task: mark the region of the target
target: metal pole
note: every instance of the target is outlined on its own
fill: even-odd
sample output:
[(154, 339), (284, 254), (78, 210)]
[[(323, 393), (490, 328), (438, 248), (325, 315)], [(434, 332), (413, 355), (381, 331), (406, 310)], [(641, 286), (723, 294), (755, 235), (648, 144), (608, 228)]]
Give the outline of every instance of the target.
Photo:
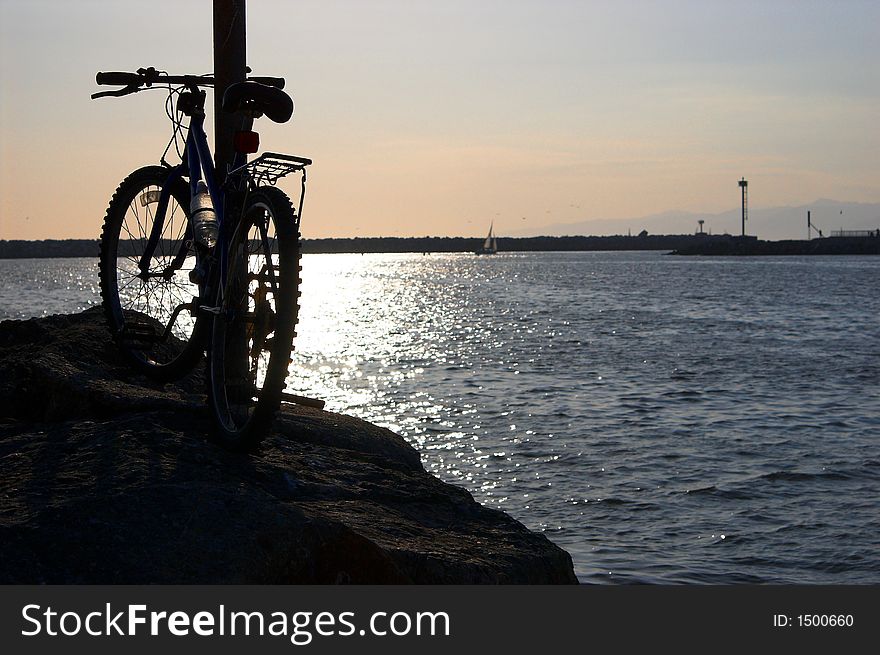
[(222, 182), (228, 166), (234, 159), (233, 138), (237, 127), (233, 122), (233, 116), (222, 111), (221, 106), (223, 95), (228, 85), (246, 80), (246, 0), (213, 0), (213, 33), (215, 86), (214, 99), (215, 145), (215, 163), (218, 182)]
[(807, 231), (808, 233), (807, 240), (811, 240), (811, 217), (810, 210), (808, 210), (807, 213)]
[[(241, 117), (222, 111), (222, 99), (227, 86), (246, 80), (246, 51), (245, 0), (213, 0), (213, 45), (215, 86), (214, 97), (215, 173), (218, 183), (222, 183), (229, 166), (234, 160), (234, 135), (240, 124)], [(244, 323), (240, 321), (229, 322), (227, 335), (231, 348), (227, 355), (230, 363), (228, 373), (235, 378), (248, 379), (249, 369), (248, 346)], [(227, 293), (236, 298), (247, 292), (239, 287), (233, 290), (227, 289)], [(246, 261), (229, 261), (228, 266), (246, 266)], [(230, 214), (235, 210), (227, 201), (224, 211)], [(234, 221), (226, 221), (228, 230)]]

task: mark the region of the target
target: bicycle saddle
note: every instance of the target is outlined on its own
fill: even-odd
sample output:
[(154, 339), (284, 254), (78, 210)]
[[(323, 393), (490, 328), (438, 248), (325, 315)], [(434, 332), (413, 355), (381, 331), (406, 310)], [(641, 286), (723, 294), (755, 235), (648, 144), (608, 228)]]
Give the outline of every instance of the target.
[(257, 111), (265, 115), (274, 122), (279, 123), (287, 122), (292, 117), (294, 106), (293, 101), (288, 94), (280, 89), (251, 81), (244, 81), (228, 86), (223, 96), (222, 105), (223, 111), (234, 112), (243, 110), (250, 111)]

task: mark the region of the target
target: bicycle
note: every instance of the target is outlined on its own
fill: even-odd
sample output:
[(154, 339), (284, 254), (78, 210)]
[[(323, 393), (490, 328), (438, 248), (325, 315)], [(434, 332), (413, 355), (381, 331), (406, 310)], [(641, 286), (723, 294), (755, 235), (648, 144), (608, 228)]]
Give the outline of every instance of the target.
[[(131, 72), (98, 72), (96, 84), (123, 87), (93, 94), (91, 98), (118, 97), (150, 89), (166, 90), (166, 113), (174, 128), (159, 164), (136, 169), (120, 183), (109, 204), (102, 229), (100, 255), (100, 285), (105, 316), (116, 343), (132, 367), (163, 383), (190, 373), (207, 350), (206, 381), (214, 437), (227, 447), (244, 450), (254, 448), (267, 432), (282, 399), (298, 314), (300, 259), (300, 221), (310, 159), (268, 152), (247, 163), (247, 155), (258, 151), (260, 137), (250, 129), (253, 120), (263, 115), (280, 124), (291, 119), (294, 101), (283, 91), (283, 78), (254, 77), (227, 87), (221, 107), (241, 117), (241, 128), (235, 133), (235, 158), (222, 180), (218, 178), (204, 128), (206, 88), (215, 86), (212, 76), (170, 75), (150, 67)], [(301, 174), (301, 189), (298, 208), (274, 183), (294, 172)], [(181, 162), (175, 165), (166, 162), (172, 145)]]

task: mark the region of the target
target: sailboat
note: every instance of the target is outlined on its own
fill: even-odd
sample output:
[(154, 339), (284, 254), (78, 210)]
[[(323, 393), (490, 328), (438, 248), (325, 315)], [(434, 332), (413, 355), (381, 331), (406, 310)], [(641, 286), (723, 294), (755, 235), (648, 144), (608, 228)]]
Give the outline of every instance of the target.
[(491, 255), (497, 253), (497, 242), (493, 232), (494, 222), (490, 226), (489, 232), (481, 248), (477, 249), (475, 252), (476, 255)]

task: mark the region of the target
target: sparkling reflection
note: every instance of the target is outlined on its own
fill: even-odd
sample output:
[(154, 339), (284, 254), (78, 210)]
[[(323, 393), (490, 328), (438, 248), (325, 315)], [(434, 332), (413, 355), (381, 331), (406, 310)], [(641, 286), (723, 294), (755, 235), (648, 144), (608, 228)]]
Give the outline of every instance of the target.
[[(485, 258), (468, 255), (308, 255), (303, 258), (302, 312), (288, 384), (292, 392), (326, 399), (330, 410), (356, 415), (400, 433), (419, 450), (426, 468), (442, 479), (466, 487), (479, 502), (502, 509), (570, 551), (580, 579), (593, 582), (866, 584), (880, 582), (880, 556), (876, 548), (876, 488), (880, 463), (880, 307), (880, 257), (803, 257), (746, 259), (674, 258), (657, 253), (507, 253)], [(0, 260), (0, 318), (76, 311), (98, 302), (97, 260)]]
[[(288, 384), (293, 392), (325, 398), (329, 410), (352, 414), (400, 433), (419, 450), (426, 468), (442, 479), (467, 487), (481, 503), (501, 508), (570, 550), (581, 579), (668, 582), (828, 580), (821, 568), (794, 577), (781, 558), (760, 565), (774, 528), (804, 511), (803, 498), (790, 504), (783, 496), (771, 512), (754, 486), (764, 473), (798, 465), (806, 451), (819, 460), (832, 460), (864, 491), (860, 470), (879, 460), (876, 441), (865, 441), (865, 435), (880, 433), (877, 366), (858, 356), (829, 360), (827, 354), (880, 337), (873, 315), (880, 311), (878, 296), (860, 292), (879, 269), (874, 259), (822, 261), (808, 277), (794, 259), (745, 270), (740, 263), (671, 259), (655, 253), (507, 253), (488, 259), (461, 254), (405, 255), (315, 255), (303, 257), (302, 317)], [(715, 569), (703, 563), (707, 553), (692, 551), (697, 535), (721, 535), (710, 542), (742, 545), (739, 565), (719, 557)], [(809, 490), (815, 506), (846, 503), (848, 515), (866, 515), (820, 485)], [(859, 557), (876, 562), (867, 552), (870, 534), (854, 531), (840, 518), (840, 529), (858, 542)], [(692, 291), (696, 280), (712, 279), (713, 293)], [(833, 294), (834, 287), (856, 290), (858, 302)], [(718, 499), (736, 500), (719, 522)], [(845, 410), (856, 399), (862, 410), (854, 416)], [(804, 398), (823, 388), (812, 407)], [(867, 460), (856, 444), (872, 450)]]

